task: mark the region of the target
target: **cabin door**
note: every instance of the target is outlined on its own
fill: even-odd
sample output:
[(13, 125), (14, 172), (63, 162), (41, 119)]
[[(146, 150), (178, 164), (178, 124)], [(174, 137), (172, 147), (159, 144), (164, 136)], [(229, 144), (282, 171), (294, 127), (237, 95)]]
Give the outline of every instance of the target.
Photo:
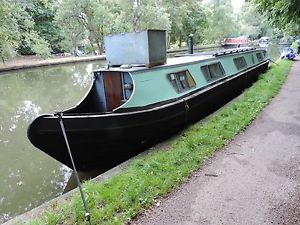
[(122, 104), (122, 84), (121, 73), (119, 72), (110, 72), (108, 71), (104, 73), (104, 83), (106, 99), (107, 110), (110, 111), (118, 107)]

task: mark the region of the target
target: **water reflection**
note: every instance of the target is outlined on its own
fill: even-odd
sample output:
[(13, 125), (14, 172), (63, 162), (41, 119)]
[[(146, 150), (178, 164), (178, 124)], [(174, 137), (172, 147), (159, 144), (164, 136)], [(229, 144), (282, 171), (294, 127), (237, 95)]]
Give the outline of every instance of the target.
[(0, 174), (0, 224), (14, 216), (29, 210), (54, 197), (61, 194), (66, 183), (70, 175), (70, 169), (33, 147), (27, 139), (26, 134), (27, 128), (30, 122), (40, 114), (47, 113), (68, 108), (76, 104), (84, 96), (90, 85), (92, 80), (90, 72), (95, 69), (103, 65), (103, 61), (102, 62), (90, 63), (56, 66), (5, 73), (0, 73), (0, 151), (1, 155)]

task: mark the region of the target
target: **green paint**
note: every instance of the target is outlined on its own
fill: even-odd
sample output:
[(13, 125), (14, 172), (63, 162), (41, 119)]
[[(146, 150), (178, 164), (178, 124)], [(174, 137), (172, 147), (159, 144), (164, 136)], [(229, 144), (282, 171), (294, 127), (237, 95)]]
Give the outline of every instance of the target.
[[(200, 61), (195, 63), (187, 64), (183, 64), (180, 66), (163, 66), (158, 69), (151, 69), (131, 72), (135, 84), (135, 88), (133, 93), (131, 97), (121, 108), (127, 108), (134, 107), (145, 106), (167, 100), (179, 98), (186, 94), (208, 85), (208, 83), (205, 79), (201, 71), (200, 67), (204, 65), (216, 63), (221, 62), (225, 72), (225, 76), (230, 76), (238, 73), (239, 72), (234, 64), (233, 59), (237, 57), (244, 56), (247, 63), (249, 69), (254, 66), (251, 58), (253, 54), (255, 60), (255, 64), (259, 63), (258, 62), (255, 53), (259, 51), (245, 52), (237, 54), (227, 55)], [(167, 74), (178, 72), (185, 70), (189, 70), (194, 79), (196, 83), (196, 88), (187, 91), (182, 93), (177, 93), (175, 89), (172, 86), (167, 77)], [(184, 56), (182, 59), (184, 60)]]

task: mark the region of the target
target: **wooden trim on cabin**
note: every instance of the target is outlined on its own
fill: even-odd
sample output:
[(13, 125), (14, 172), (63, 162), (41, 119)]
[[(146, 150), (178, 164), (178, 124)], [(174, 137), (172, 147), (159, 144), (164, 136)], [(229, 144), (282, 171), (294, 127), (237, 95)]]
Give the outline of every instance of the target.
[(107, 110), (110, 111), (120, 106), (122, 102), (122, 92), (121, 73), (119, 72), (114, 72), (108, 71), (104, 73), (104, 84), (106, 99)]

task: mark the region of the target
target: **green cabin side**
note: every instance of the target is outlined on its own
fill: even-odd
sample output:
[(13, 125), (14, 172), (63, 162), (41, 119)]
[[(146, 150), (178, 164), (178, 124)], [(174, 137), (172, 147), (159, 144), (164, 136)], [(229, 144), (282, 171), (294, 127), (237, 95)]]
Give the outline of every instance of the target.
[[(131, 97), (122, 105), (116, 109), (123, 108), (141, 107), (157, 103), (180, 98), (198, 89), (203, 88), (213, 82), (215, 82), (226, 77), (232, 76), (257, 65), (266, 60), (267, 56), (266, 52), (262, 50), (252, 50), (254, 51), (242, 52), (238, 52), (236, 53), (213, 57), (209, 56), (205, 59), (191, 62), (184, 62), (178, 65), (166, 65), (143, 70), (138, 70), (129, 72), (133, 80), (133, 84), (134, 88)], [(189, 73), (194, 81), (194, 85), (190, 80), (191, 85), (187, 88), (183, 88), (184, 90), (179, 91), (175, 87), (170, 78), (170, 74), (180, 74), (183, 78), (182, 73), (183, 71), (187, 71), (187, 78)], [(219, 72), (223, 74), (214, 76), (213, 78), (207, 76), (205, 71), (209, 71), (215, 74)]]

